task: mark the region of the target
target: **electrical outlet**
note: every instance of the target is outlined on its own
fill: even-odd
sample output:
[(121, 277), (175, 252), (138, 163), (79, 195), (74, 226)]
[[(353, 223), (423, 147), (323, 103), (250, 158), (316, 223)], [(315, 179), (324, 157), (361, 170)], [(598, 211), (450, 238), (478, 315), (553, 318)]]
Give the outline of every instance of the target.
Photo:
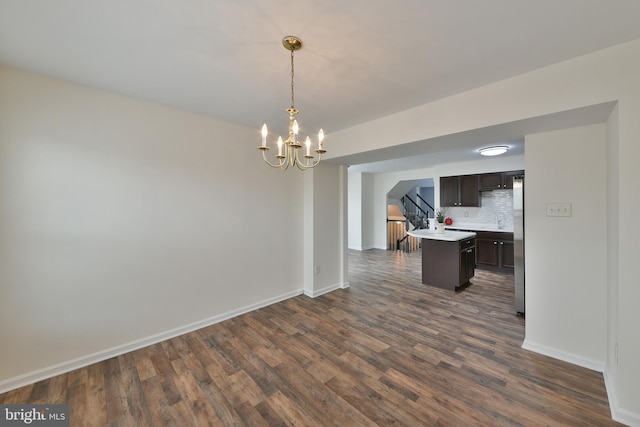
[(464, 211), (464, 217), (468, 217), (468, 211)]
[(319, 275), (320, 273), (320, 267), (321, 266), (317, 265), (315, 267), (315, 275)]

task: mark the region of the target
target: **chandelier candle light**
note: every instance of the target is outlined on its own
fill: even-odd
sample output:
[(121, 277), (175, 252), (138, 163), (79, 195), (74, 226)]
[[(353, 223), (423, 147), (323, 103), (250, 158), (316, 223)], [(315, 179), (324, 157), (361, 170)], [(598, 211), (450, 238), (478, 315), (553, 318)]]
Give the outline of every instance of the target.
[(295, 116), (299, 113), (294, 104), (294, 51), (302, 49), (302, 42), (298, 37), (292, 36), (285, 36), (282, 41), (283, 46), (291, 52), (291, 107), (285, 110), (289, 115), (289, 136), (284, 142), (280, 135), (277, 140), (278, 154), (274, 157), (277, 159), (275, 163), (270, 162), (267, 157), (266, 152), (270, 149), (267, 145), (268, 130), (266, 123), (262, 127), (262, 144), (257, 148), (263, 152), (263, 159), (269, 166), (286, 170), (290, 166), (296, 166), (301, 170), (305, 170), (317, 166), (320, 162), (322, 154), (326, 152), (323, 148), (324, 131), (321, 128), (318, 134), (318, 148), (313, 151), (318, 154), (318, 158), (314, 161), (314, 157), (311, 153), (311, 139), (307, 136), (305, 142), (306, 152), (304, 156), (299, 155), (299, 151), (302, 146), (299, 141), (298, 136), (299, 127)]

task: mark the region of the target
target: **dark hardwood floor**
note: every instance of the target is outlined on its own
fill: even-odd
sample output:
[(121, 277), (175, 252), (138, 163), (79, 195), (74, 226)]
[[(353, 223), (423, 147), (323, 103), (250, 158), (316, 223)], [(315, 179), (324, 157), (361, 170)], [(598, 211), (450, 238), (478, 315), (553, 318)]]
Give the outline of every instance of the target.
[(421, 285), (420, 252), (410, 254), (372, 249), (364, 252), (350, 251), (350, 287), (312, 299), (302, 295), (188, 334), (0, 395), (0, 403), (69, 403), (71, 426), (259, 426), (263, 425), (328, 426), (492, 426), (496, 425), (551, 426), (619, 425), (611, 420), (602, 374), (520, 349), (524, 334), (524, 320), (514, 315), (513, 276), (478, 270), (469, 288), (455, 293)]

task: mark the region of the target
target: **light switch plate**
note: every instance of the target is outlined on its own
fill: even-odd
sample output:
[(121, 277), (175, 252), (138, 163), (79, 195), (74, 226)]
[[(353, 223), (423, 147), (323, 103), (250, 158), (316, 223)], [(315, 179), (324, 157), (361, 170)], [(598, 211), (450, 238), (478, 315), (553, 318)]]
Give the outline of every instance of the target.
[(551, 217), (572, 217), (572, 207), (571, 203), (547, 203), (546, 206), (546, 216)]
[(572, 215), (572, 208), (571, 203), (558, 203), (557, 206), (558, 216), (567, 217), (571, 217)]
[(547, 217), (556, 216), (557, 206), (557, 204), (553, 204), (547, 203), (546, 206), (546, 215)]

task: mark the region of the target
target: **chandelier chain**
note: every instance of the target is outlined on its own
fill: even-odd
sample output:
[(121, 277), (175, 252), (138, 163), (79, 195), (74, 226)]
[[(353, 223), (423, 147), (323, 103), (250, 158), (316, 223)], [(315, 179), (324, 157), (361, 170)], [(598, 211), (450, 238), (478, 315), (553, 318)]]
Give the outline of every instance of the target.
[(291, 50), (291, 109), (295, 108), (294, 103), (294, 52), (295, 51)]

